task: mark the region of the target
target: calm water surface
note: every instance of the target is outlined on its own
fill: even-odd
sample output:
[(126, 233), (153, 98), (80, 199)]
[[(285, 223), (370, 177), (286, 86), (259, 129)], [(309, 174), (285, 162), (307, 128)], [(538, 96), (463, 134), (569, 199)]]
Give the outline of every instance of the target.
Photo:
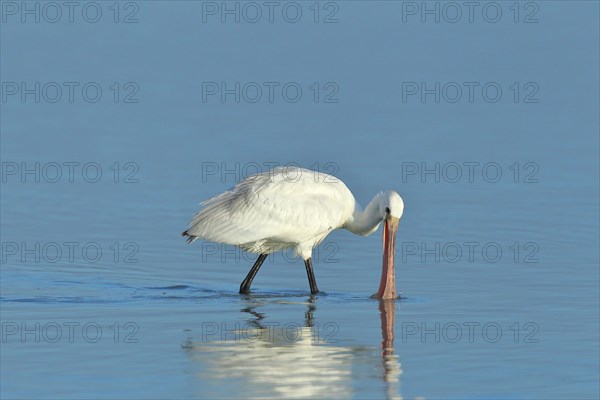
[[(599, 397), (598, 114), (598, 4), (593, 2), (536, 2), (538, 23), (515, 23), (507, 2), (499, 22), (422, 23), (408, 14), (404, 23), (402, 2), (338, 2), (337, 23), (314, 23), (311, 3), (300, 3), (305, 17), (299, 22), (220, 23), (218, 18), (203, 22), (202, 2), (139, 1), (135, 24), (114, 23), (110, 4), (102, 3), (105, 18), (99, 22), (23, 23), (11, 16), (1, 26), (2, 82), (98, 82), (104, 97), (94, 104), (81, 98), (52, 102), (11, 96), (2, 101), (1, 280), (0, 397), (8, 398), (541, 398), (593, 399)], [(369, 297), (377, 290), (381, 265), (381, 231), (363, 239), (344, 231), (332, 233), (314, 253), (314, 266), (321, 294), (310, 296), (303, 263), (286, 252), (267, 259), (248, 296), (236, 292), (255, 258), (236, 249), (198, 242), (187, 246), (179, 235), (202, 200), (226, 190), (246, 173), (271, 163), (292, 163), (334, 174), (345, 182), (364, 206), (378, 190), (397, 189), (407, 206), (398, 231), (397, 280), (403, 299), (381, 303)], [(435, 102), (434, 96), (403, 98), (403, 82), (472, 82), (500, 84), (503, 95), (497, 103), (483, 99)], [(203, 98), (203, 83), (295, 82), (304, 90), (300, 101), (235, 99), (235, 95)], [(114, 102), (113, 82), (119, 82), (121, 96), (135, 88), (137, 103)], [(514, 81), (525, 94), (536, 88), (535, 102), (514, 101)], [(40, 179), (20, 172), (39, 163)], [(78, 162), (71, 183), (64, 162)], [(51, 162), (61, 164), (62, 176), (55, 180)], [(320, 99), (337, 88), (331, 104)], [(314, 82), (319, 83), (320, 97), (314, 102)]]

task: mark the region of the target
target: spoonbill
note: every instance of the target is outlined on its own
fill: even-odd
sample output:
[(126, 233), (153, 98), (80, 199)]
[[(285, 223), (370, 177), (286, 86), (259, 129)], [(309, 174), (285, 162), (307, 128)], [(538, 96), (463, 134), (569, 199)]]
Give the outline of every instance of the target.
[(379, 291), (373, 296), (382, 299), (396, 298), (394, 260), (395, 236), (404, 208), (403, 199), (394, 191), (378, 192), (363, 211), (345, 184), (339, 179), (324, 173), (296, 167), (280, 167), (269, 171), (250, 176), (242, 180), (230, 190), (201, 203), (203, 207), (192, 219), (187, 230), (182, 233), (189, 243), (199, 238), (209, 241), (234, 245), (246, 251), (260, 254), (240, 286), (239, 293), (248, 293), (254, 278), (268, 254), (291, 247), (304, 261), (311, 292), (315, 295), (318, 291), (311, 260), (312, 250), (333, 230), (341, 228), (362, 236), (371, 235), (384, 221), (383, 238), (383, 264)]

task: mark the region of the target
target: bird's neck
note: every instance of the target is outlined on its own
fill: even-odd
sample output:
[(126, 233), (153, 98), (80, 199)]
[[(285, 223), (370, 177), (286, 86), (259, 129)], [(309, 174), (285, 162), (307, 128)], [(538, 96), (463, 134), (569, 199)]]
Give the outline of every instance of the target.
[(378, 227), (382, 221), (383, 218), (380, 209), (380, 194), (377, 194), (364, 210), (356, 203), (352, 218), (346, 223), (345, 228), (353, 233), (365, 236), (374, 232)]

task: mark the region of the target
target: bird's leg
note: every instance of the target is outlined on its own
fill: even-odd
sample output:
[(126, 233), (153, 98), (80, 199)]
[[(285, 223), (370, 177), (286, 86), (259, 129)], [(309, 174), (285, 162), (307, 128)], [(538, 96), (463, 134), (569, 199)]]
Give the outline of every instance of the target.
[(308, 278), (311, 291), (312, 294), (315, 294), (319, 292), (315, 278), (313, 271), (312, 265), (311, 258), (309, 258), (305, 260), (305, 264)]
[(249, 272), (244, 280), (241, 284), (239, 293), (244, 294), (249, 293), (252, 282), (254, 278), (268, 254), (260, 254), (257, 260)]

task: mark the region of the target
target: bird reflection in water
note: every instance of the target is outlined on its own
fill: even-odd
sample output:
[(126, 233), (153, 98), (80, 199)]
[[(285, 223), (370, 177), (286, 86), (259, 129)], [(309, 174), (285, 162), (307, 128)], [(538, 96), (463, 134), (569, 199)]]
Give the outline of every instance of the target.
[(381, 356), (383, 364), (383, 379), (386, 384), (386, 398), (391, 399), (401, 399), (399, 383), (402, 370), (399, 360), (399, 356), (394, 354), (394, 325), (396, 300), (379, 300), (379, 307), (381, 322), (381, 331), (382, 335), (381, 350)]
[[(266, 322), (265, 314), (256, 310), (266, 304), (259, 298), (245, 297), (246, 306), (240, 310), (252, 316), (238, 333), (229, 331), (214, 338), (220, 340), (197, 342), (191, 341), (185, 346), (191, 358), (210, 368), (203, 368), (201, 379), (208, 382), (219, 380), (228, 384), (214, 386), (215, 393), (202, 393), (202, 396), (235, 397), (229, 390), (237, 392), (237, 396), (245, 398), (349, 398), (361, 385), (352, 382), (361, 379), (361, 375), (369, 372), (368, 364), (372, 365), (372, 352), (368, 347), (354, 346), (340, 346), (327, 339), (332, 333), (315, 321), (316, 297), (311, 295), (306, 301), (305, 317), (302, 324), (293, 323), (276, 325)], [(399, 392), (399, 377), (402, 372), (398, 359), (394, 352), (394, 322), (395, 300), (380, 300), (379, 305), (382, 332), (381, 357), (384, 373), (385, 397), (389, 399), (401, 399)], [(368, 368), (353, 368), (356, 364)], [(210, 384), (204, 387), (209, 390)]]

